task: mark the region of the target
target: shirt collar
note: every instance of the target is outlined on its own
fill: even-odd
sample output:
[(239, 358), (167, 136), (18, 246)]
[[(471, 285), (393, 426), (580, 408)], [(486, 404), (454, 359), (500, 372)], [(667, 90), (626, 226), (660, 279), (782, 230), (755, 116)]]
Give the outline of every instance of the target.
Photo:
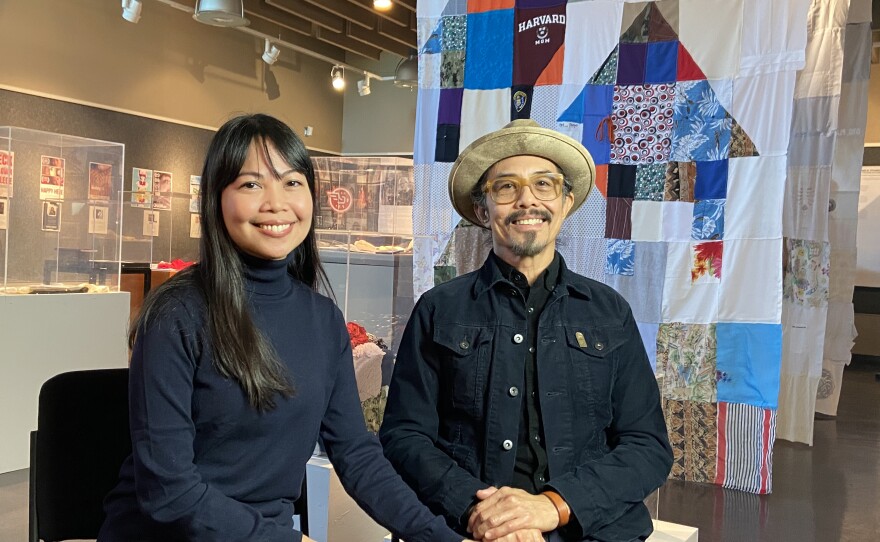
[[(589, 299), (591, 295), (588, 279), (568, 270), (563, 257), (557, 251), (554, 255), (554, 259), (542, 275), (544, 288), (552, 292), (558, 284), (570, 291), (576, 292)], [(473, 293), (475, 298), (494, 287), (498, 282), (513, 283), (503, 271), (503, 266), (514, 269), (491, 251), (486, 261), (476, 275)], [(542, 280), (540, 277), (536, 283)]]

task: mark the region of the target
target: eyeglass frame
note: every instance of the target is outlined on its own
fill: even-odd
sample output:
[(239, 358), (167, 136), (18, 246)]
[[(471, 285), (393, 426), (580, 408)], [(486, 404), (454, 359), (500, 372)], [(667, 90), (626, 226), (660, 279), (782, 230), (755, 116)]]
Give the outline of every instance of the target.
[[(505, 205), (514, 202), (522, 196), (523, 187), (528, 186), (534, 197), (541, 201), (552, 201), (561, 196), (571, 191), (570, 186), (567, 181), (564, 174), (560, 172), (537, 172), (528, 176), (528, 179), (515, 175), (505, 175), (492, 179), (487, 179), (482, 187), (482, 192), (489, 195), (496, 204)], [(499, 202), (496, 198), (496, 193), (492, 192), (492, 186), (498, 181), (503, 181), (514, 182), (518, 187), (513, 198), (508, 201), (503, 201)], [(553, 197), (546, 199), (540, 197), (539, 192), (534, 190), (534, 181), (542, 177), (552, 179), (554, 188), (555, 188)]]

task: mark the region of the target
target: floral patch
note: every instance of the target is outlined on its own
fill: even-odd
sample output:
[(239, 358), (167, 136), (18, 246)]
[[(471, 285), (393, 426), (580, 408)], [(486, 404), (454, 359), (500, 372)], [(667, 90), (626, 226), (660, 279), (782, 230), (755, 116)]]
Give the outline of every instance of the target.
[(716, 402), (716, 352), (717, 348), (715, 324), (699, 324), (667, 323), (660, 325), (657, 338), (657, 363), (658, 381), (663, 397), (667, 399), (700, 401), (701, 402)]
[(634, 243), (630, 240), (606, 239), (606, 261), (605, 274), (625, 275), (630, 276), (634, 275)]
[(723, 241), (710, 241), (692, 245), (693, 261), (693, 267), (691, 271), (691, 283), (719, 282), (721, 278), (723, 247)]
[(783, 266), (783, 298), (799, 305), (819, 308), (827, 306), (829, 293), (830, 251), (830, 244), (825, 242), (786, 238), (784, 243)]
[(719, 240), (723, 238), (724, 226), (724, 215), (725, 199), (717, 200), (704, 200), (696, 202), (694, 208), (694, 218), (692, 226), (692, 238), (696, 240)]
[(714, 91), (706, 80), (680, 81), (676, 83), (673, 117), (672, 143), (670, 161), (710, 161), (728, 158), (733, 120), (720, 103)]

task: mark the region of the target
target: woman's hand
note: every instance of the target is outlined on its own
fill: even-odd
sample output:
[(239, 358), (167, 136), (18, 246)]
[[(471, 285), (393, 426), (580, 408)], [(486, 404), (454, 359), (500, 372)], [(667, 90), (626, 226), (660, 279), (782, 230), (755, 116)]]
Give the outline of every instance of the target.
[(302, 542), (315, 542), (314, 540), (305, 535), (303, 535), (302, 538)]

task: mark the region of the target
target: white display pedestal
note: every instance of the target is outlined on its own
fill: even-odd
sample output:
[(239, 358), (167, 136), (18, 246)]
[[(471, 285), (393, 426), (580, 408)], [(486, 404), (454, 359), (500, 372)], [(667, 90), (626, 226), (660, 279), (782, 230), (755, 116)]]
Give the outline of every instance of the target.
[(648, 538), (648, 542), (698, 542), (698, 528), (656, 520), (653, 520), (655, 532)]
[(124, 367), (128, 365), (127, 332), (129, 317), (129, 293), (88, 294), (0, 295), (0, 403), (0, 473), (28, 468), (30, 431), (36, 429), (39, 391), (43, 383), (54, 375), (73, 370)]
[(307, 463), (307, 472), (309, 527), (309, 537), (318, 542), (376, 542), (382, 539), (389, 531), (376, 523), (347, 495), (332, 466), (327, 458), (315, 456)]
[[(328, 458), (314, 456), (307, 465), (309, 529), (309, 537), (318, 542), (390, 542), (391, 536), (388, 531), (370, 519), (345, 492)], [(654, 520), (654, 532), (647, 542), (698, 542), (698, 529), (668, 522)]]

